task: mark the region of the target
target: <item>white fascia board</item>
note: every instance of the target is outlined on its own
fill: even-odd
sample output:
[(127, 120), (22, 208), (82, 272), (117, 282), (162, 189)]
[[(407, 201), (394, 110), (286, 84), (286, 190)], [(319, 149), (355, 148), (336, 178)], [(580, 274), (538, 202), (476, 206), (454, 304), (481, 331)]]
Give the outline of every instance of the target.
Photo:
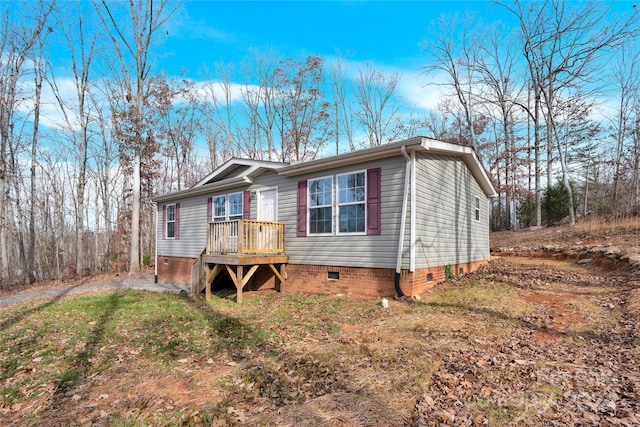
[(418, 137), (403, 141), (395, 142), (368, 149), (359, 150), (334, 156), (307, 161), (283, 167), (278, 170), (279, 174), (285, 176), (295, 176), (323, 171), (328, 169), (359, 164), (368, 161), (399, 155), (401, 147), (405, 146), (408, 151), (415, 147), (420, 147), (423, 138)]
[(165, 194), (157, 196), (151, 199), (154, 202), (161, 203), (207, 194), (224, 190), (242, 185), (250, 184), (254, 183), (252, 177), (243, 176), (241, 177), (237, 177), (197, 187), (193, 187), (185, 190)]
[(402, 145), (408, 152), (415, 151), (425, 151), (461, 157), (476, 179), (486, 196), (490, 198), (498, 196), (485, 170), (472, 147), (447, 142), (425, 137), (416, 137), (407, 140), (390, 143), (376, 147), (324, 158), (303, 162), (282, 167), (277, 171), (280, 175), (291, 177), (312, 173), (321, 172), (333, 168), (354, 165), (361, 163), (399, 155)]
[(276, 170), (288, 165), (286, 163), (267, 161), (237, 158), (234, 157), (229, 160), (195, 184), (192, 188), (202, 186), (217, 176), (223, 175), (227, 170), (236, 166), (248, 166), (250, 167), (244, 175), (247, 176), (255, 176), (257, 171), (261, 171), (264, 169), (271, 169)]

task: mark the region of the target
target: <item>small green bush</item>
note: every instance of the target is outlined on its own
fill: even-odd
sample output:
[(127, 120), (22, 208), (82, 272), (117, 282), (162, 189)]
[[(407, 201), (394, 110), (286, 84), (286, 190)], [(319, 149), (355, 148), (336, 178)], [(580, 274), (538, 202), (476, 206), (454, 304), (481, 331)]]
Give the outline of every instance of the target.
[(452, 267), (449, 263), (445, 268), (445, 279), (448, 280), (452, 280), (456, 278), (455, 274), (453, 272)]
[(143, 255), (143, 261), (142, 259), (143, 266), (147, 267), (151, 266), (151, 262), (152, 258), (151, 254), (147, 254)]

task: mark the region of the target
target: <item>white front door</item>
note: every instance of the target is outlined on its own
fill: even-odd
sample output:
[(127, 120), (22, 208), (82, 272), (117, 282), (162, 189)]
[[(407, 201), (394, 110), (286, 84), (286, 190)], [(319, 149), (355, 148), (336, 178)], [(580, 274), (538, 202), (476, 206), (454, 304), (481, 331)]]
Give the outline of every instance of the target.
[(264, 221), (269, 221), (273, 222), (277, 221), (277, 189), (266, 190), (260, 191), (259, 195), (258, 204), (258, 219)]

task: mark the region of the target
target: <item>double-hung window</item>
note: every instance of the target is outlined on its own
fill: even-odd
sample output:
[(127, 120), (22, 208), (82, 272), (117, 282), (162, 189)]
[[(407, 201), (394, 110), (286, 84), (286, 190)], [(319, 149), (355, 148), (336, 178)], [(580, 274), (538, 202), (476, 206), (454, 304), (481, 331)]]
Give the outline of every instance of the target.
[(297, 237), (303, 237), (315, 235), (381, 235), (381, 168), (377, 167), (360, 171), (298, 181), (297, 206)]
[(212, 222), (218, 222), (240, 220), (243, 218), (243, 192), (225, 195), (215, 196), (212, 199)]
[(226, 194), (221, 196), (217, 196), (213, 197), (213, 219), (212, 217), (213, 222), (222, 222), (226, 221)]
[(309, 234), (328, 234), (332, 233), (332, 220), (333, 212), (332, 208), (333, 194), (333, 181), (332, 177), (325, 177), (327, 178), (312, 179), (308, 181), (309, 207)]
[(234, 193), (228, 195), (229, 210), (228, 208), (229, 215), (228, 217), (229, 221), (240, 220), (243, 218), (243, 193)]
[(337, 202), (338, 214), (338, 233), (364, 233), (366, 224), (365, 205), (365, 173), (362, 172), (347, 174), (337, 176), (337, 186), (338, 198)]
[(475, 219), (476, 221), (480, 221), (480, 198), (476, 196), (475, 199)]
[(167, 204), (166, 207), (166, 238), (170, 239), (174, 239), (176, 236), (176, 204)]

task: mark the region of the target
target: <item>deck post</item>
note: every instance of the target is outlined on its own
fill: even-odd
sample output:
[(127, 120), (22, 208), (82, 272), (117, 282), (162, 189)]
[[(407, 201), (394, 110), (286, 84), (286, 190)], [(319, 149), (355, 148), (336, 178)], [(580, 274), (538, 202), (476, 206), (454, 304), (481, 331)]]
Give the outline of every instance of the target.
[(276, 265), (272, 264), (268, 264), (274, 274), (275, 278), (275, 288), (278, 292), (282, 292), (282, 288), (284, 283), (284, 264), (280, 264), (280, 265), (279, 269), (274, 266)]
[[(210, 301), (211, 297), (211, 285), (209, 281), (207, 280), (206, 279), (205, 286), (205, 299), (206, 301)], [(199, 296), (199, 291), (198, 294)]]
[(241, 265), (237, 266), (237, 275), (236, 282), (237, 294), (236, 301), (238, 304), (242, 303), (242, 295), (243, 285), (242, 281), (243, 277), (243, 267), (244, 266)]
[(211, 268), (211, 264), (207, 264), (207, 273), (205, 279), (205, 300), (208, 301), (211, 299), (211, 284), (212, 282), (221, 270), (221, 266), (219, 264), (215, 264)]

